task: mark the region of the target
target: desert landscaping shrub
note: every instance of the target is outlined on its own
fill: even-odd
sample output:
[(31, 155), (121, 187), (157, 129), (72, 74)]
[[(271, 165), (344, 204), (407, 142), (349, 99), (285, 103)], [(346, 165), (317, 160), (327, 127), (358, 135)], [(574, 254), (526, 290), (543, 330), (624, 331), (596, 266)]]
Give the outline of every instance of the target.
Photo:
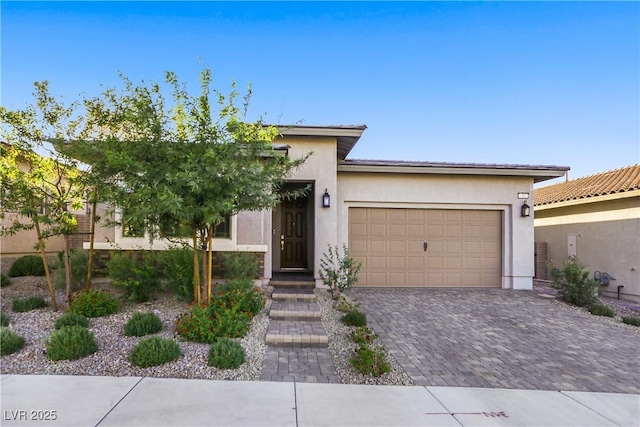
[(118, 300), (107, 291), (89, 290), (85, 290), (78, 293), (74, 298), (72, 302), (70, 311), (84, 316), (90, 318), (100, 317), (112, 314), (117, 312), (119, 307)]
[(160, 274), (159, 276), (155, 258), (152, 252), (144, 252), (140, 260), (133, 256), (129, 256), (119, 253), (114, 253), (107, 265), (108, 275), (111, 280), (112, 285), (123, 289), (125, 297), (134, 302), (147, 302), (155, 293), (161, 289)]
[(345, 313), (353, 310), (357, 310), (360, 304), (350, 301), (347, 297), (342, 294), (340, 294), (337, 298), (334, 304), (334, 308), (339, 311)]
[(552, 269), (552, 287), (557, 289), (563, 300), (569, 303), (582, 307), (588, 307), (596, 302), (599, 285), (595, 280), (589, 278), (590, 272), (587, 270), (585, 265), (576, 259), (564, 262), (562, 268), (556, 268)]
[(635, 326), (640, 326), (640, 317), (628, 316), (623, 316), (622, 319), (623, 323)]
[(178, 359), (180, 355), (180, 349), (178, 344), (174, 341), (170, 339), (165, 339), (158, 337), (144, 338), (133, 348), (129, 359), (132, 365), (143, 368), (161, 365)]
[(158, 263), (160, 274), (166, 281), (167, 289), (174, 294), (181, 300), (188, 302), (194, 301), (193, 274), (193, 251), (191, 248), (173, 247), (158, 256)]
[[(88, 257), (85, 251), (81, 249), (75, 248), (70, 251), (71, 277), (72, 288), (77, 290), (81, 288), (86, 282), (88, 263)], [(66, 280), (64, 258), (64, 252), (62, 251), (58, 253), (55, 264), (56, 274), (56, 286), (61, 289), (66, 289)]]
[(264, 306), (264, 302), (265, 298), (262, 292), (252, 286), (247, 287), (237, 286), (231, 286), (228, 290), (217, 293), (212, 296), (212, 300), (210, 306), (213, 311), (218, 311), (221, 309), (247, 313), (252, 317), (256, 315)]
[(373, 339), (376, 338), (376, 334), (368, 327), (357, 327), (352, 333), (351, 331), (350, 337), (353, 342), (359, 345), (365, 345), (370, 344)]
[(3, 356), (8, 355), (14, 353), (19, 350), (24, 346), (25, 339), (8, 328), (4, 327), (0, 329), (0, 355)]
[(21, 299), (14, 299), (12, 302), (12, 310), (15, 312), (25, 312), (46, 307), (48, 305), (44, 298), (39, 296), (34, 296)]
[(375, 377), (379, 377), (385, 373), (390, 371), (390, 366), (382, 349), (378, 348), (373, 349), (370, 345), (360, 345), (355, 351), (354, 355), (350, 358), (350, 362), (356, 370), (365, 375), (371, 375)]
[(350, 326), (362, 327), (366, 326), (366, 315), (358, 310), (351, 310), (344, 315), (341, 320), (345, 325)]
[(614, 313), (612, 309), (605, 305), (603, 304), (597, 303), (590, 306), (589, 310), (593, 315), (609, 317), (614, 317)]
[(10, 321), (10, 317), (3, 312), (0, 312), (0, 326), (5, 327), (6, 327), (9, 325)]
[(224, 278), (228, 280), (248, 280), (250, 281), (258, 277), (259, 270), (257, 258), (253, 254), (245, 252), (223, 252), (221, 255), (224, 274)]
[(157, 315), (151, 312), (144, 313), (140, 312), (136, 312), (127, 323), (125, 326), (125, 335), (130, 336), (142, 336), (158, 332), (162, 330), (162, 321)]
[(53, 361), (64, 360), (74, 360), (88, 356), (96, 352), (98, 348), (94, 335), (87, 329), (78, 325), (73, 325), (52, 331), (49, 337), (45, 342), (48, 358)]
[(15, 260), (10, 269), (8, 274), (10, 277), (33, 276), (44, 276), (45, 274), (44, 266), (42, 258), (40, 256), (32, 255), (25, 255)]
[(244, 362), (245, 357), (243, 348), (239, 343), (227, 338), (219, 338), (211, 345), (208, 357), (208, 365), (221, 369), (236, 369), (241, 366)]
[(56, 329), (60, 329), (64, 327), (75, 326), (80, 326), (88, 329), (89, 324), (87, 319), (85, 316), (72, 312), (67, 312), (61, 316), (55, 321), (54, 328)]
[(10, 285), (11, 284), (11, 280), (9, 276), (5, 275), (4, 273), (0, 273), (0, 287), (5, 287)]
[(361, 267), (361, 262), (355, 260), (350, 256), (346, 245), (343, 246), (341, 255), (337, 245), (335, 248), (328, 244), (327, 250), (323, 255), (321, 262), (319, 273), (320, 278), (325, 285), (329, 287), (329, 291), (335, 300), (342, 292), (351, 288), (358, 280), (357, 276)]
[(177, 319), (175, 330), (181, 337), (189, 341), (213, 344), (216, 338), (223, 337), (233, 338), (244, 337), (250, 325), (251, 319), (264, 307), (264, 294), (253, 286), (245, 290), (237, 286), (229, 290), (215, 293), (208, 305), (194, 305), (189, 313), (184, 314)]

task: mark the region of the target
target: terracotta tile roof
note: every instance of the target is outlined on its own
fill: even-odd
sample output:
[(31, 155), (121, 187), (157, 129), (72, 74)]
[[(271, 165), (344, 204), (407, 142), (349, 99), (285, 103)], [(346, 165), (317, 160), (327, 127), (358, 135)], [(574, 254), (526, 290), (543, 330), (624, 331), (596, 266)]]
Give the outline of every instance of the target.
[(534, 205), (538, 206), (567, 201), (625, 192), (640, 189), (640, 164), (630, 166), (597, 174), (596, 174), (562, 183), (540, 188), (534, 189)]

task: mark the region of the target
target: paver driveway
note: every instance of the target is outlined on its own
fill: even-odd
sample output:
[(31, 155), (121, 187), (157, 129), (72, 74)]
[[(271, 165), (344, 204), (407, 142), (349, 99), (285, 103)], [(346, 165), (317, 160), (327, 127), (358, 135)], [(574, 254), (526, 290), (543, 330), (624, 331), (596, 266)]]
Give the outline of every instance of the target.
[(360, 302), (369, 324), (380, 337), (387, 348), (418, 385), (439, 386), (456, 386), (603, 392), (640, 393), (640, 329), (634, 330), (610, 324), (603, 320), (544, 299), (529, 291), (453, 289), (372, 289), (360, 288), (351, 290), (350, 295)]

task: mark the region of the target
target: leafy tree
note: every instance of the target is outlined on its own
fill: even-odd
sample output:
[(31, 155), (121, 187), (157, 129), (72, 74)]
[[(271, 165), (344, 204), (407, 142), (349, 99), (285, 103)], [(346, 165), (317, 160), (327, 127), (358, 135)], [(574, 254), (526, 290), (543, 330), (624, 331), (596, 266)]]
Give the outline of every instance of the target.
[(37, 246), (42, 256), (53, 309), (58, 309), (45, 255), (46, 240), (51, 236), (62, 235), (64, 239), (64, 261), (67, 275), (66, 279), (67, 297), (70, 303), (72, 294), (69, 235), (76, 231), (77, 221), (72, 211), (82, 209), (84, 187), (80, 179), (83, 173), (75, 159), (55, 150), (49, 141), (78, 139), (84, 122), (83, 116), (77, 113), (79, 103), (67, 105), (49, 95), (48, 81), (35, 83), (35, 104), (20, 110), (9, 110), (0, 106), (1, 136), (6, 143), (1, 146), (0, 182), (2, 207), (0, 213), (4, 219), (7, 213), (17, 213), (10, 225), (0, 230), (1, 235), (13, 234), (21, 230), (35, 229), (38, 240)]
[[(281, 188), (286, 178), (307, 158), (291, 159), (276, 150), (272, 142), (279, 134), (275, 127), (263, 125), (262, 121), (246, 122), (245, 118), (251, 90), (243, 98), (243, 108), (237, 105), (239, 94), (234, 83), (228, 95), (211, 88), (211, 71), (205, 68), (200, 75), (200, 94), (191, 95), (175, 73), (167, 72), (165, 85), (145, 84), (136, 85), (122, 75), (123, 89), (108, 89), (99, 96), (86, 101), (88, 112), (89, 137), (78, 143), (88, 158), (93, 158), (92, 169), (103, 176), (102, 181), (116, 184), (108, 196), (113, 205), (125, 213), (119, 224), (146, 230), (151, 239), (171, 236), (181, 225), (191, 229), (191, 247), (206, 250), (206, 267), (201, 281), (198, 251), (194, 249), (194, 294), (197, 302), (211, 298), (211, 277), (214, 231), (225, 217), (243, 211), (261, 210), (274, 207), (283, 195)], [(169, 102), (163, 94), (163, 89), (170, 90)], [(303, 191), (284, 193), (290, 198)]]

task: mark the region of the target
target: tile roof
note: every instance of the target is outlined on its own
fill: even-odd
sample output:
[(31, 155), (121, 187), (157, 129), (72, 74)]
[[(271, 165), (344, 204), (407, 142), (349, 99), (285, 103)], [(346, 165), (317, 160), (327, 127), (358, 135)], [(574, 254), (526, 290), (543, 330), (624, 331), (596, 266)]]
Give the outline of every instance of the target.
[(640, 189), (640, 164), (630, 166), (596, 174), (562, 183), (540, 188), (534, 189), (534, 205), (538, 206), (567, 201), (589, 198), (599, 196), (631, 191)]

